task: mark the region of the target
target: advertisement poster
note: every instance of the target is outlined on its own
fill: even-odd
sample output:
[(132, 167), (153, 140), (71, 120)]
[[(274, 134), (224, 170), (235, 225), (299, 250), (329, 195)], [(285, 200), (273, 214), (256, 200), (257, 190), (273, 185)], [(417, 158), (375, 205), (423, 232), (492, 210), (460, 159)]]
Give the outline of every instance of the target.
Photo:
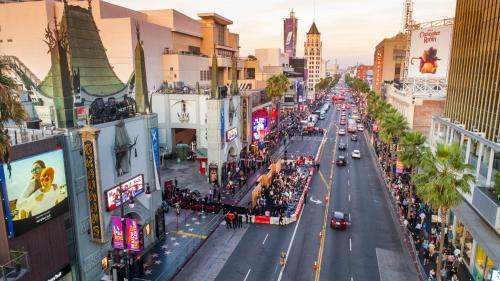
[(156, 182), (156, 186), (159, 188), (161, 187), (160, 168), (160, 158), (159, 145), (158, 132), (158, 128), (151, 128), (151, 136), (153, 153), (155, 177)]
[(68, 211), (68, 196), (63, 153), (62, 148), (52, 151), (21, 159), (15, 160), (10, 163), (10, 170), (6, 164), (1, 167), (0, 175), (4, 205), (6, 223), (10, 238), (17, 236), (39, 225)]
[(116, 249), (123, 249), (124, 247), (123, 234), (123, 227), (120, 216), (113, 216), (111, 217), (112, 227), (112, 234), (113, 248)]
[(88, 117), (89, 113), (88, 112), (88, 108), (85, 106), (78, 106), (80, 107), (76, 107), (76, 109), (77, 123), (79, 127), (83, 127), (84, 125), (88, 124)]
[(247, 140), (247, 129), (248, 125), (247, 123), (248, 119), (247, 114), (248, 116), (248, 98), (242, 98), (242, 136), (241, 138), (243, 142), (246, 142)]
[(209, 167), (209, 183), (212, 184), (217, 183), (218, 181), (218, 166), (215, 164), (210, 164)]
[(296, 39), (297, 28), (296, 23), (297, 20), (294, 18), (286, 18), (284, 21), (284, 50), (286, 54), (290, 57), (295, 57)]
[(431, 27), (412, 31), (411, 39), (410, 60), (408, 70), (408, 77), (413, 78), (447, 78), (448, 64), (450, 52), (451, 40), (453, 25), (445, 25), (443, 26)]
[(137, 222), (137, 220), (128, 218), (126, 220), (127, 240), (127, 245), (129, 250), (134, 251), (140, 251), (139, 238), (139, 230)]
[(238, 132), (237, 127), (235, 127), (231, 129), (226, 132), (226, 140), (228, 143), (232, 141), (236, 138), (237, 138), (238, 134)]
[[(107, 210), (111, 211), (119, 207), (122, 203), (127, 202), (130, 198), (130, 196), (136, 197), (144, 191), (144, 182), (143, 175), (141, 174), (120, 184), (106, 191), (105, 190), (106, 204)], [(120, 188), (123, 195), (123, 198), (121, 198), (120, 193)]]

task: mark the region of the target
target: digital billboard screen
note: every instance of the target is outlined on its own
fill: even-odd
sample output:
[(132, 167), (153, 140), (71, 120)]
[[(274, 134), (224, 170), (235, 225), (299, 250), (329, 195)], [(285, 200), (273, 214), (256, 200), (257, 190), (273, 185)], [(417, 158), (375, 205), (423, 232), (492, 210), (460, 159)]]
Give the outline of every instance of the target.
[(268, 129), (267, 118), (263, 117), (257, 117), (253, 119), (253, 139), (256, 141), (263, 141), (265, 136)]
[(0, 170), (0, 177), (2, 184), (2, 189), (5, 217), (10, 238), (17, 236), (39, 225), (68, 211), (68, 200), (67, 183), (65, 174), (64, 159), (62, 148), (55, 150), (20, 159), (10, 162), (10, 169), (7, 164), (3, 164)]
[(453, 25), (442, 25), (444, 26), (439, 26), (420, 29), (412, 31), (409, 63), (408, 70), (408, 77), (413, 78), (446, 78), (447, 74), (451, 40)]
[[(107, 210), (111, 211), (115, 209), (120, 206), (123, 202), (127, 202), (130, 198), (131, 193), (135, 197), (144, 192), (144, 182), (143, 175), (141, 174), (124, 182), (106, 191), (105, 190), (106, 206)], [(124, 198), (120, 198), (120, 188)]]

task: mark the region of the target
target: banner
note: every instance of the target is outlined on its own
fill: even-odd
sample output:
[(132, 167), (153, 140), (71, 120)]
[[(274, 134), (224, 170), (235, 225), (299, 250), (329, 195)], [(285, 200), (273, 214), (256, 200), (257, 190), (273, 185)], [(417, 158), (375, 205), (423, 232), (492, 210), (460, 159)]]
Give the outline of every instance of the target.
[(159, 144), (158, 133), (158, 129), (156, 126), (155, 128), (151, 128), (151, 137), (153, 153), (153, 157), (154, 161), (153, 160), (155, 174), (155, 178), (157, 190), (159, 190), (161, 186), (160, 169), (160, 163)]
[(447, 75), (453, 25), (444, 25), (440, 26), (420, 29), (412, 31), (411, 37), (410, 58), (408, 69), (408, 78), (441, 78), (445, 79)]
[(296, 35), (297, 31), (296, 22), (297, 20), (294, 18), (286, 18), (284, 21), (284, 52), (290, 57), (295, 57), (296, 51)]
[(123, 234), (123, 227), (120, 216), (113, 216), (111, 217), (112, 227), (112, 234), (113, 248), (116, 249), (123, 249), (124, 247)]
[(139, 234), (139, 230), (138, 225), (136, 220), (134, 219), (127, 218), (126, 220), (127, 240), (127, 246), (129, 250), (134, 251), (140, 251)]

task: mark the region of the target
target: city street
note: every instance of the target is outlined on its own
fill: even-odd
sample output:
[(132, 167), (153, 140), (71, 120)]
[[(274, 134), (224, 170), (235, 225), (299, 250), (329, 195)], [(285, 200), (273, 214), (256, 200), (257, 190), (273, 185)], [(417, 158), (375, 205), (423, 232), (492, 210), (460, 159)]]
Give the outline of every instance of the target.
[[(382, 183), (376, 169), (375, 160), (369, 150), (369, 144), (363, 133), (358, 132), (358, 142), (350, 141), (350, 135), (336, 136), (336, 130), (341, 113), (332, 106), (325, 120), (319, 121), (319, 127), (328, 129), (327, 141), (320, 156), (320, 170), (315, 172), (308, 196), (308, 201), (300, 219), (297, 223), (282, 227), (256, 224), (249, 227), (221, 268), (215, 280), (395, 280), (416, 280), (416, 274), (408, 254), (400, 241), (395, 223), (390, 215)], [(316, 155), (322, 137), (295, 137), (287, 149), (289, 155), (306, 154)], [(331, 229), (329, 223), (333, 210), (347, 212), (351, 218), (351, 225), (344, 231)], [(332, 166), (339, 141), (348, 144), (347, 150), (339, 152), (346, 156), (347, 165), (342, 167)], [(353, 149), (360, 149), (362, 157), (360, 160), (352, 160), (350, 154)], [(280, 254), (283, 250), (288, 252), (287, 262), (283, 269), (280, 264)], [(331, 186), (328, 196), (330, 202), (327, 213), (329, 218), (324, 217), (328, 185)], [(189, 262), (183, 272), (197, 271), (196, 267)], [(324, 242), (321, 246), (320, 233), (324, 226), (325, 230)], [(316, 261), (319, 269), (314, 270), (313, 266)], [(333, 184), (329, 183), (333, 175)], [(175, 280), (189, 280), (183, 278)]]

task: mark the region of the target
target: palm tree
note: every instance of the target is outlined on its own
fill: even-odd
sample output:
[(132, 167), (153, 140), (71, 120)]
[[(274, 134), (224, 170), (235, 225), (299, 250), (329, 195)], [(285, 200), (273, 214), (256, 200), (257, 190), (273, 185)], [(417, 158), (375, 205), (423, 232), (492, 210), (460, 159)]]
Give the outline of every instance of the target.
[(416, 131), (412, 131), (404, 135), (401, 141), (402, 150), (398, 152), (399, 159), (403, 162), (404, 165), (410, 169), (411, 178), (410, 179), (410, 199), (413, 195), (414, 177), (416, 172), (416, 168), (420, 165), (423, 156), (425, 152), (425, 148), (424, 144), (426, 139), (421, 133)]
[(386, 145), (386, 159), (389, 158), (389, 163), (391, 163), (391, 149), (395, 144), (394, 151), (398, 151), (398, 143), (400, 139), (404, 136), (408, 129), (408, 124), (405, 118), (398, 112), (392, 107), (387, 108), (380, 125), (380, 135), (382, 139)]
[(280, 127), (279, 118), (280, 120), (280, 115), (279, 108), (277, 108), (277, 100), (281, 98), (283, 95), (288, 89), (290, 85), (290, 82), (287, 77), (283, 74), (278, 74), (280, 75), (274, 75), (270, 77), (267, 81), (267, 84), (265, 90), (268, 95), (272, 98), (272, 102), (276, 108), (277, 112), (277, 121), (276, 119), (277, 129), (278, 134), (279, 136)]
[(15, 97), (14, 91), (15, 85), (14, 80), (7, 76), (4, 71), (8, 67), (4, 64), (0, 64), (0, 163), (10, 163), (10, 150), (11, 146), (9, 137), (4, 126), (9, 122), (13, 122), (18, 125), (21, 125), (26, 119), (26, 113), (23, 107)]
[(441, 224), (440, 229), (439, 253), (436, 270), (437, 276), (437, 280), (441, 281), (440, 272), (442, 264), (442, 254), (444, 246), (445, 234), (445, 223), (447, 211), (457, 206), (462, 202), (463, 198), (460, 192), (465, 193), (470, 193), (470, 184), (474, 182), (474, 177), (470, 172), (472, 166), (464, 163), (462, 151), (458, 143), (450, 144), (438, 144), (435, 156), (432, 152), (425, 153), (421, 164), (422, 172), (416, 175), (417, 193), (425, 202), (430, 204), (434, 209), (438, 209), (440, 213)]

